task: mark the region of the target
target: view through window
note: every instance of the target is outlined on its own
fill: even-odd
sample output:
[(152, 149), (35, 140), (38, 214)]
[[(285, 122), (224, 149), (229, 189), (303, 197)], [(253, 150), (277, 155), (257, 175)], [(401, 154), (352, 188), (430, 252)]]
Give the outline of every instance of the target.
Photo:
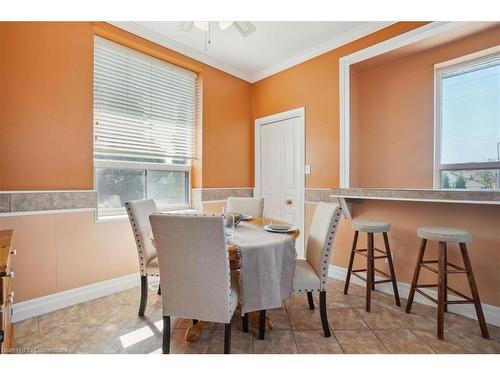
[(437, 168), (441, 188), (460, 189), (500, 189), (500, 55), (499, 53), (465, 63), (438, 70), (437, 75), (438, 81), (440, 124), (438, 145), (439, 149)]

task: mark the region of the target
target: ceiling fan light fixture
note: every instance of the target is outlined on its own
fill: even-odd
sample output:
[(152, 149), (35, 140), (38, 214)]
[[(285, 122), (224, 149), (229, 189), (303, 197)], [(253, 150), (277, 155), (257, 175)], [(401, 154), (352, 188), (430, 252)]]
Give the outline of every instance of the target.
[(235, 21), (219, 21), (219, 27), (221, 30), (225, 30), (230, 27), (233, 23)]
[(203, 31), (208, 31), (209, 27), (209, 21), (194, 21), (193, 23), (195, 27)]

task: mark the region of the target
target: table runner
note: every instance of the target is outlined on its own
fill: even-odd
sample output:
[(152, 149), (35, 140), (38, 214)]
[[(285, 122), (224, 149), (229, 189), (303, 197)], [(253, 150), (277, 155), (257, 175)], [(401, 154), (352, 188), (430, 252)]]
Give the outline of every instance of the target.
[(247, 312), (277, 308), (281, 307), (282, 301), (291, 297), (293, 278), (295, 271), (296, 253), (295, 240), (286, 234), (270, 233), (257, 226), (242, 222), (236, 227), (233, 235), (228, 242), (237, 246), (239, 250), (240, 268), (240, 300), (242, 307), (242, 315)]

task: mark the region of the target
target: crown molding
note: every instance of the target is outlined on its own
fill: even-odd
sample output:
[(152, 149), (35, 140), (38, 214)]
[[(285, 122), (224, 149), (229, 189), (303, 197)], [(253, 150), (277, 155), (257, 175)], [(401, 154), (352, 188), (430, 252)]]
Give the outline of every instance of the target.
[(360, 26), (350, 31), (334, 37), (322, 43), (291, 57), (285, 59), (273, 65), (262, 70), (251, 76), (251, 82), (253, 83), (280, 72), (306, 61), (347, 44), (391, 25), (396, 23), (392, 21), (388, 22), (384, 21), (372, 22)]
[(287, 69), (315, 57), (389, 26), (396, 22), (391, 21), (371, 22), (360, 26), (350, 31), (330, 39), (322, 43), (291, 57), (285, 59), (253, 74), (248, 73), (237, 69), (217, 59), (215, 59), (199, 51), (193, 49), (172, 39), (166, 37), (154, 31), (148, 29), (132, 21), (108, 22), (117, 27), (189, 57), (244, 80), (253, 83), (267, 77)]
[(225, 63), (211, 57), (201, 52), (191, 48), (172, 39), (166, 37), (154, 31), (148, 29), (132, 21), (117, 21), (115, 22), (107, 22), (110, 24), (124, 30), (155, 43), (203, 63), (237, 77), (246, 81), (251, 82), (251, 78), (250, 75), (232, 67)]

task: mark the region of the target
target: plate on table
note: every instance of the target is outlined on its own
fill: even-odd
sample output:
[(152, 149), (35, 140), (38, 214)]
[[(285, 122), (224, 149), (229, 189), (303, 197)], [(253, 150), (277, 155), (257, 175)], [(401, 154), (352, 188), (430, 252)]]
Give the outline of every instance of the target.
[(253, 216), (244, 214), (241, 214), (241, 220), (243, 221), (247, 221), (253, 219)]
[(263, 225), (263, 229), (270, 232), (279, 233), (288, 233), (297, 230), (297, 227), (292, 225), (284, 224), (268, 224), (264, 226)]

